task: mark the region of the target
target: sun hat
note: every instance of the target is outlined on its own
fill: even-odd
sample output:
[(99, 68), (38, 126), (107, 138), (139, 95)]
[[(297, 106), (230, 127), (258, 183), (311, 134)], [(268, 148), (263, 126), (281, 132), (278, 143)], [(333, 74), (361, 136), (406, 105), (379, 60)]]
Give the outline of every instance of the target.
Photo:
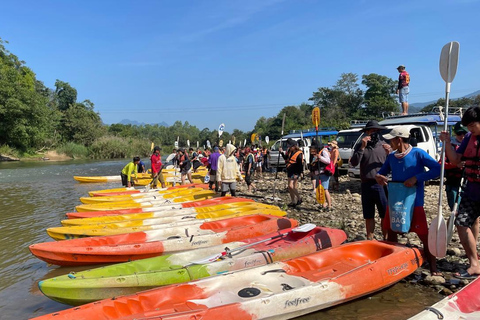
[(328, 142), (328, 145), (331, 145), (333, 147), (338, 148), (338, 142), (335, 140)]
[(378, 121), (374, 120), (369, 120), (371, 121), (368, 121), (364, 128), (361, 130), (364, 132), (370, 129), (376, 129), (383, 130), (387, 129), (387, 127), (379, 125)]
[(466, 134), (468, 131), (468, 129), (462, 125), (462, 124), (460, 121), (458, 122), (454, 125), (454, 129), (453, 130), (455, 134), (459, 134), (462, 133)]
[(384, 134), (383, 137), (384, 139), (389, 140), (390, 140), (397, 137), (405, 138), (409, 138), (410, 136), (410, 131), (408, 127), (399, 126), (392, 129), (388, 134)]

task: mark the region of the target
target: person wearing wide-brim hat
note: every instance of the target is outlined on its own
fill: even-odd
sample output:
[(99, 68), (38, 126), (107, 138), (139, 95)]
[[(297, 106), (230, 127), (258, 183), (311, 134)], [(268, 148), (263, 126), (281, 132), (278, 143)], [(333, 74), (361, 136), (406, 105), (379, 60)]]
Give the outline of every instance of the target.
[(376, 207), (382, 222), (381, 225), (383, 238), (385, 239), (387, 230), (383, 226), (383, 221), (387, 207), (387, 188), (378, 184), (375, 179), (376, 174), (386, 160), (387, 156), (392, 150), (390, 146), (383, 140), (379, 134), (381, 130), (386, 130), (387, 128), (381, 125), (375, 120), (369, 120), (362, 130), (364, 132), (361, 141), (355, 145), (353, 154), (350, 160), (350, 164), (355, 167), (360, 165), (361, 190), (362, 209), (365, 222), (367, 239), (372, 240), (375, 238), (375, 207)]

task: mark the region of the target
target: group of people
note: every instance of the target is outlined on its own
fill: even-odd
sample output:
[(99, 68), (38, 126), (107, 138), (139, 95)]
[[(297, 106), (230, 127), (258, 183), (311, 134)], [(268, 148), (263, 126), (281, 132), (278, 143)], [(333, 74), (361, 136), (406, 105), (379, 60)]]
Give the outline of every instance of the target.
[[(364, 134), (361, 143), (357, 145), (350, 160), (351, 165), (360, 167), (362, 210), (368, 239), (374, 239), (375, 221), (375, 207), (379, 213), (383, 238), (389, 241), (397, 241), (397, 232), (392, 231), (388, 201), (388, 194), (389, 174), (392, 182), (399, 182), (408, 188), (415, 188), (415, 197), (412, 220), (409, 231), (415, 232), (423, 243), (425, 251), (432, 275), (437, 275), (436, 259), (428, 250), (428, 228), (424, 206), (424, 182), (439, 177), (441, 169), (441, 163), (433, 158), (422, 149), (413, 147), (410, 143), (410, 133), (407, 127), (397, 127), (387, 132), (387, 128), (380, 125), (375, 121), (369, 121), (363, 130)], [(464, 114), (461, 121), (454, 126), (453, 131), (455, 137), (453, 142), (448, 132), (442, 132), (439, 138), (445, 145), (446, 158), (445, 165), (445, 188), (449, 207), (453, 211), (455, 202), (459, 201), (458, 211), (455, 219), (455, 223), (461, 243), (469, 260), (470, 266), (464, 271), (457, 274), (458, 278), (471, 279), (480, 275), (480, 265), (478, 259), (476, 244), (479, 233), (480, 195), (480, 107), (471, 107)], [(462, 179), (467, 182), (462, 188)]]
[[(350, 165), (360, 167), (362, 209), (366, 229), (367, 239), (374, 239), (375, 229), (375, 208), (380, 216), (383, 239), (396, 242), (398, 233), (392, 230), (388, 201), (388, 184), (392, 182), (400, 183), (409, 188), (415, 188), (415, 198), (409, 232), (415, 232), (423, 243), (425, 252), (432, 274), (437, 274), (436, 259), (428, 250), (428, 228), (424, 205), (425, 182), (439, 177), (442, 165), (422, 149), (411, 146), (409, 128), (400, 126), (389, 130), (373, 119), (367, 123), (363, 130), (364, 136), (356, 146), (350, 159)], [(452, 130), (456, 137), (452, 140), (448, 132), (442, 132), (439, 138), (445, 145), (446, 158), (445, 167), (445, 186), (449, 208), (453, 211), (455, 202), (459, 202), (458, 211), (455, 221), (461, 243), (464, 248), (470, 263), (469, 268), (459, 274), (459, 278), (472, 278), (480, 275), (480, 266), (477, 253), (476, 244), (479, 233), (480, 199), (480, 107), (471, 107), (464, 113), (461, 123), (457, 123)], [(260, 161), (265, 161), (263, 150), (257, 153), (248, 147), (238, 149), (230, 143), (223, 147), (214, 147), (212, 152), (208, 150), (194, 152), (192, 148), (189, 153), (183, 149), (176, 150), (172, 162), (180, 167), (183, 184), (187, 179), (191, 181), (191, 172), (202, 165), (207, 166), (210, 178), (209, 187), (224, 195), (229, 192), (235, 197), (237, 180), (243, 181), (241, 171), (243, 170), (249, 191), (255, 191), (253, 176), (258, 169)], [(335, 176), (339, 153), (336, 141), (332, 141), (324, 146), (311, 145), (308, 166), (314, 191), (321, 184), (325, 192), (325, 202), (322, 209), (327, 211), (332, 209), (332, 200), (329, 192), (330, 178)], [(278, 149), (285, 160), (289, 194), (291, 201), (288, 206), (295, 207), (301, 204), (303, 199), (298, 190), (298, 180), (303, 174), (305, 161), (303, 153), (296, 140), (288, 139), (287, 150)], [(160, 148), (155, 147), (151, 158), (154, 187), (159, 180), (164, 188), (165, 183), (161, 173), (162, 167)], [(122, 181), (124, 185), (131, 186), (132, 172), (136, 175), (140, 158), (136, 157), (122, 171)]]

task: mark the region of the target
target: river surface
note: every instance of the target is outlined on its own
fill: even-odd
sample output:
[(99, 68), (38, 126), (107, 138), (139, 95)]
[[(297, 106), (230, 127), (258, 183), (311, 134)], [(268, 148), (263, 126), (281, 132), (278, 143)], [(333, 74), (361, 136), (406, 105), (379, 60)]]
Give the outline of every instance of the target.
[[(74, 271), (85, 270), (89, 267), (60, 267), (49, 265), (31, 255), (28, 249), (29, 245), (41, 242), (53, 241), (45, 232), (46, 228), (60, 225), (60, 221), (65, 218), (65, 213), (73, 211), (75, 206), (80, 204), (79, 197), (86, 196), (88, 191), (109, 188), (119, 187), (121, 183), (97, 184), (81, 184), (72, 179), (74, 175), (88, 176), (117, 175), (129, 160), (99, 161), (87, 161), (74, 160), (62, 162), (0, 162), (0, 232), (1, 236), (0, 247), (0, 320), (19, 319), (26, 319), (65, 309), (67, 306), (48, 299), (38, 289), (38, 281)], [(442, 297), (429, 289), (402, 282), (388, 289), (352, 302), (298, 318), (303, 320), (324, 319), (383, 319), (396, 320), (405, 319), (441, 299)]]

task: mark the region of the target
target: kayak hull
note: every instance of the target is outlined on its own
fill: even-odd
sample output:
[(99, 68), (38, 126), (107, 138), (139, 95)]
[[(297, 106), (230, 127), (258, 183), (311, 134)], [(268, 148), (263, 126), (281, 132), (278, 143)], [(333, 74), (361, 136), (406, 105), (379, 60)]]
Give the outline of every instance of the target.
[(111, 236), (82, 238), (55, 242), (48, 242), (40, 243), (29, 246), (31, 253), (47, 263), (66, 266), (124, 262), (163, 255), (171, 253), (216, 245), (255, 237), (298, 225), (297, 220), (264, 215), (254, 215), (250, 216), (207, 222), (202, 225), (203, 234), (198, 235), (186, 233), (184, 229), (181, 234), (177, 234), (164, 239), (165, 232), (156, 230), (123, 234)]
[(464, 287), (460, 290), (442, 300), (418, 314), (408, 319), (410, 320), (427, 320), (450, 319), (465, 319), (480, 320), (480, 279), (478, 276), (477, 278)]
[(188, 229), (189, 234), (196, 234), (201, 231), (203, 224), (209, 221), (259, 214), (263, 214), (275, 216), (285, 216), (287, 213), (278, 208), (274, 209), (247, 207), (246, 210), (241, 210), (245, 208), (235, 208), (216, 211), (208, 214), (203, 214), (179, 216), (169, 216), (150, 219), (135, 220), (113, 223), (109, 223), (90, 225), (81, 225), (73, 226), (48, 228), (47, 232), (50, 237), (56, 240), (62, 240), (89, 237), (114, 235), (144, 231), (155, 230), (158, 232), (164, 231), (166, 237), (173, 236), (183, 232)]
[[(237, 271), (182, 284), (173, 285), (140, 292), (135, 294), (108, 299), (57, 312), (52, 319), (88, 319), (94, 316), (97, 319), (198, 319), (207, 320), (230, 319), (234, 320), (257, 319), (289, 319), (346, 302), (380, 290), (392, 285), (415, 271), (423, 262), (420, 250), (400, 245), (374, 241), (359, 241), (323, 250), (297, 258), (264, 266)], [(49, 315), (36, 319), (51, 319)]]
[(159, 211), (164, 211), (176, 209), (181, 209), (201, 207), (209, 206), (217, 204), (237, 203), (242, 202), (254, 202), (254, 200), (245, 198), (240, 198), (225, 196), (226, 197), (221, 197), (202, 200), (164, 205), (160, 207), (144, 208), (121, 209), (117, 210), (95, 211), (74, 212), (66, 213), (67, 218), (72, 219), (97, 217), (102, 216), (115, 215), (119, 215), (137, 213), (147, 213)]
[(346, 234), (343, 230), (316, 227), (315, 229), (305, 233), (295, 233), (288, 229), (264, 236), (250, 239), (246, 241), (226, 244), (230, 250), (273, 237), (281, 237), (277, 239), (254, 245), (231, 256), (227, 256), (221, 260), (208, 263), (192, 263), (225, 250), (225, 245), (188, 251), (180, 253), (109, 266), (57, 277), (39, 282), (39, 287), (42, 292), (51, 299), (65, 304), (78, 305), (116, 296), (130, 294), (140, 291), (166, 285), (185, 282), (207, 277), (225, 272), (260, 266), (312, 253), (333, 246), (341, 245), (346, 239)]

